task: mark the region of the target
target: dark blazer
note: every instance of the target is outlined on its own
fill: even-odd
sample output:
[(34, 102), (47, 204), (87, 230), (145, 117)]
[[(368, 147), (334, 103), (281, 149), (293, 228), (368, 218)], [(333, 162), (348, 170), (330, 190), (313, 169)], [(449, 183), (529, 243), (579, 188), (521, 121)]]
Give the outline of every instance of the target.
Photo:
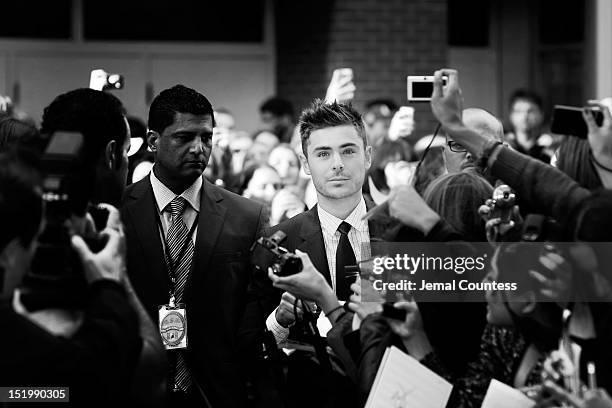
[[(204, 180), (201, 197), (201, 202), (192, 271), (186, 285), (183, 300), (186, 305), (188, 325), (188, 349), (185, 353), (188, 366), (196, 383), (213, 406), (235, 407), (246, 405), (246, 394), (239, 352), (241, 348), (238, 334), (246, 303), (246, 292), (250, 280), (249, 249), (262, 226), (262, 205), (226, 191)], [(128, 187), (124, 195), (121, 213), (126, 230), (128, 254), (127, 269), (135, 290), (153, 321), (158, 322), (158, 306), (169, 302), (169, 279), (164, 260), (162, 245), (157, 225), (153, 190), (148, 177)]]
[(69, 338), (54, 335), (13, 310), (10, 300), (0, 300), (0, 320), (6, 329), (0, 339), (0, 385), (5, 386), (57, 386), (70, 387), (69, 394), (70, 402), (59, 406), (76, 407), (104, 407), (126, 399), (131, 378), (142, 344), (138, 330), (138, 317), (129, 302), (123, 287), (109, 280), (99, 280), (88, 288), (84, 320), (77, 332)]
[[(279, 224), (264, 232), (269, 235), (281, 229), (287, 236), (286, 240), (282, 243), (282, 246), (293, 252), (297, 249), (307, 253), (318, 271), (322, 273), (326, 278), (327, 282), (331, 285), (331, 277), (326, 256), (324, 240), (320, 223), (317, 211), (317, 204), (309, 210)], [(390, 225), (398, 224), (389, 217), (377, 217), (368, 221), (370, 239), (375, 240), (383, 236)], [(371, 201), (366, 199), (366, 209), (368, 210), (376, 205)]]
[[(288, 406), (293, 408), (321, 406), (348, 407), (357, 406), (357, 391), (349, 379), (336, 373), (332, 374), (332, 384), (326, 384), (325, 376), (318, 365), (312, 363), (310, 353), (296, 352), (288, 359), (286, 393)], [(316, 269), (325, 276), (331, 287), (331, 279), (326, 255), (323, 235), (316, 206), (309, 210), (264, 231), (261, 235), (268, 236), (281, 229), (288, 237), (280, 244), (292, 252), (298, 249), (308, 254)], [(272, 287), (267, 275), (256, 280), (259, 284), (256, 290), (260, 298), (258, 306), (260, 315), (256, 320), (262, 321), (278, 306), (282, 292)], [(370, 238), (371, 242), (388, 230), (389, 224), (396, 223), (388, 217), (378, 217), (368, 223)], [(297, 324), (292, 330), (290, 337), (295, 338), (301, 338), (302, 325)], [(366, 199), (366, 209), (372, 208), (375, 204)], [(339, 343), (343, 343), (344, 332), (339, 335)], [(345, 331), (350, 332), (350, 324)], [(317, 389), (321, 392), (311, 392)]]

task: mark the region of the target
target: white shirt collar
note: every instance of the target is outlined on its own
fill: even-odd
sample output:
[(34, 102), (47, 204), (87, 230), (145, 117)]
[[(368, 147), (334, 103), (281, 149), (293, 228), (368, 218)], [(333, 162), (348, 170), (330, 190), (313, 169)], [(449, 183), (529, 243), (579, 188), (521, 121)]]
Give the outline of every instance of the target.
[(363, 195), (359, 203), (347, 217), (345, 220), (342, 220), (336, 217), (325, 210), (319, 205), (317, 205), (317, 210), (322, 229), (326, 230), (329, 234), (334, 234), (338, 228), (339, 225), (344, 221), (348, 223), (355, 229), (359, 231), (366, 232), (368, 231), (368, 227), (367, 220), (362, 220), (362, 218), (366, 213), (366, 207)]
[[(153, 169), (150, 173), (150, 180), (157, 205), (161, 213), (177, 195), (161, 182), (155, 175)], [(202, 175), (195, 180), (193, 184), (180, 194), (190, 205), (195, 211), (200, 212), (200, 199), (203, 182)]]

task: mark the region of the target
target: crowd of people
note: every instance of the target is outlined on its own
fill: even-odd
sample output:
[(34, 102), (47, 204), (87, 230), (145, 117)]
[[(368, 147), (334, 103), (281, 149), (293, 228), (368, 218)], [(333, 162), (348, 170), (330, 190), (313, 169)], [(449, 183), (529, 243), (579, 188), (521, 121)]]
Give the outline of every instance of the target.
[[(395, 346), (453, 385), (447, 407), (480, 407), (493, 378), (523, 392), (540, 407), (612, 407), (612, 252), (605, 244), (612, 241), (612, 108), (607, 101), (590, 101), (583, 111), (588, 138), (548, 133), (542, 101), (535, 93), (519, 89), (510, 98), (508, 124), (479, 107), (464, 108), (458, 73), (451, 69), (435, 71), (431, 109), (439, 124), (428, 136), (416, 135), (414, 110), (387, 99), (372, 100), (360, 113), (350, 103), (358, 89), (350, 71), (335, 70), (326, 94), (296, 115), (292, 103), (275, 96), (260, 105), (262, 129), (250, 134), (237, 128), (238, 119), (196, 90), (178, 84), (159, 93), (151, 103), (146, 123), (126, 112), (120, 100), (110, 92), (82, 88), (59, 95), (45, 108), (40, 127), (17, 111), (8, 98), (0, 98), (0, 274), (2, 293), (0, 315), (7, 334), (2, 339), (0, 387), (69, 387), (70, 403), (77, 406), (270, 407), (361, 407), (366, 403), (387, 347)], [(373, 257), (371, 242), (456, 243), (468, 255), (484, 242), (490, 255), (485, 271), (469, 278), (475, 282), (516, 281), (519, 290), (485, 290), (478, 301), (431, 302), (406, 291), (393, 301), (375, 290), (358, 266)], [(501, 191), (514, 198), (502, 216), (493, 199)], [(402, 318), (390, 317), (383, 306), (402, 311)], [(316, 320), (325, 320), (330, 330), (323, 334)], [(593, 108), (603, 113), (603, 123), (595, 122)], [(282, 250), (272, 238), (283, 232)], [(527, 228), (539, 220), (536, 234)]]

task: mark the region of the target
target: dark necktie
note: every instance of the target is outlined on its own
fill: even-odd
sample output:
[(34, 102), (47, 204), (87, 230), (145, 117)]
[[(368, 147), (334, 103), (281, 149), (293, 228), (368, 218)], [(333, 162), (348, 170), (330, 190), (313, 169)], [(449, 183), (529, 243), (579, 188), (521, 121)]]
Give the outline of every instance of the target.
[(340, 233), (340, 238), (336, 253), (336, 295), (339, 300), (348, 300), (351, 293), (350, 287), (350, 283), (345, 277), (345, 266), (352, 266), (356, 265), (356, 258), (350, 243), (348, 236), (348, 234), (352, 227), (346, 222), (344, 221), (339, 225), (338, 230)]
[[(182, 301), (184, 290), (190, 271), (194, 253), (194, 245), (182, 215), (188, 203), (183, 197), (176, 196), (168, 206), (171, 214), (171, 223), (167, 233), (168, 245), (168, 250), (174, 274), (176, 281), (174, 290), (176, 302)], [(191, 384), (191, 377), (181, 350), (176, 353), (176, 362), (173, 381), (173, 386), (186, 392)]]

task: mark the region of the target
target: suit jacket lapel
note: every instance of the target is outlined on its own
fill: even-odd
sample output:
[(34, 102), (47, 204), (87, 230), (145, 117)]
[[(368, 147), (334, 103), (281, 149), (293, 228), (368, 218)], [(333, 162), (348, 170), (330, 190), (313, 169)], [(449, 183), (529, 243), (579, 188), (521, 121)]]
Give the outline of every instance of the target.
[(139, 269), (147, 272), (147, 279), (156, 290), (159, 289), (159, 296), (167, 299), (169, 288), (169, 280), (156, 218), (155, 200), (152, 188), (148, 178), (146, 178), (136, 185), (130, 193), (130, 198), (132, 202), (127, 204), (126, 208), (128, 212), (142, 250), (141, 259), (148, 267)]
[(225, 217), (226, 209), (220, 202), (224, 199), (211, 183), (204, 179), (202, 187), (200, 203), (200, 211), (196, 238), (192, 272), (187, 282), (185, 292), (190, 291), (193, 275), (201, 273), (208, 265), (216, 244), (218, 236), (221, 232)]
[(304, 221), (301, 226), (300, 235), (301, 243), (296, 247), (302, 251), (307, 252), (316, 269), (324, 275), (328, 283), (332, 286), (331, 279), (322, 231), (317, 211), (317, 207), (316, 205), (307, 212)]

